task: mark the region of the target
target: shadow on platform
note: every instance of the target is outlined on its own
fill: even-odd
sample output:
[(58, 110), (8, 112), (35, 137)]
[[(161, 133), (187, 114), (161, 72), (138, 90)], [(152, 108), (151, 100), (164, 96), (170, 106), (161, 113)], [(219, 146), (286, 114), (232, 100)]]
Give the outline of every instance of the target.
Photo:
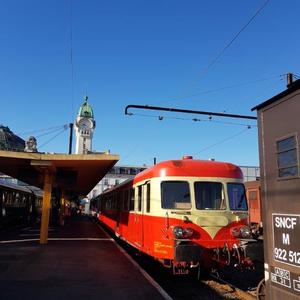
[[(66, 226), (53, 228), (49, 233), (49, 241), (47, 245), (40, 245), (37, 240), (39, 236), (35, 236), (35, 241), (20, 242), (20, 235), (15, 239), (19, 242), (0, 243), (0, 299), (41, 299), (45, 300), (52, 299), (129, 299), (166, 299), (141, 273), (125, 255), (121, 252), (114, 242), (97, 224), (90, 221), (86, 216), (82, 218), (76, 218)], [(30, 231), (23, 239), (30, 240)], [(34, 230), (32, 234), (39, 235)]]

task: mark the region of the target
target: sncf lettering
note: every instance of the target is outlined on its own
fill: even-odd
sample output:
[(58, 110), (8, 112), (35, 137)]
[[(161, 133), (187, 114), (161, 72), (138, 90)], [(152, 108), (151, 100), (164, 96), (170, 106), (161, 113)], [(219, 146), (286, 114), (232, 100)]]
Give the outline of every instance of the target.
[(295, 217), (277, 217), (279, 216), (275, 217), (275, 225), (277, 228), (294, 229), (297, 223), (297, 218)]

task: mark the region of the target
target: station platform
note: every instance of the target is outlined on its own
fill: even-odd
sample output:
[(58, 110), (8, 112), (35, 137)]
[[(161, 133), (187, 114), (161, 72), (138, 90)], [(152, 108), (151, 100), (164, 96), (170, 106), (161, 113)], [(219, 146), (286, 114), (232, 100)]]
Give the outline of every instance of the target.
[(38, 228), (26, 228), (5, 234), (0, 234), (0, 299), (41, 299), (45, 300), (76, 299), (172, 299), (154, 282), (150, 280), (136, 264), (97, 223), (93, 222), (87, 217), (77, 217), (64, 226), (49, 228), (48, 244), (40, 246)]

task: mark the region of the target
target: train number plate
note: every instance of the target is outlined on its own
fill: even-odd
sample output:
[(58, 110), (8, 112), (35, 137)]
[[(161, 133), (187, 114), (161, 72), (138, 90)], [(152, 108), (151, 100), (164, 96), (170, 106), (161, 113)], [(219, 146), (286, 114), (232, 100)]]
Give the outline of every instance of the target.
[(300, 215), (292, 214), (282, 214), (272, 213), (273, 233), (273, 260), (290, 265), (295, 266), (300, 268)]

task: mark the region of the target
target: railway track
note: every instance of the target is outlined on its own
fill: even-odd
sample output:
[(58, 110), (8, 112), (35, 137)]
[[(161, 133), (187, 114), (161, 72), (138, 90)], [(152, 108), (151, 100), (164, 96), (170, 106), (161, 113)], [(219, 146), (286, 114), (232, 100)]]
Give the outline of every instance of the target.
[(245, 291), (239, 288), (233, 284), (221, 278), (217, 275), (211, 273), (210, 276), (212, 280), (203, 281), (207, 284), (207, 285), (224, 295), (225, 298), (230, 299), (255, 300), (256, 298), (256, 289), (249, 291)]
[[(212, 300), (210, 299), (219, 300), (231, 299), (250, 300), (256, 300), (256, 286), (253, 286), (248, 289), (235, 283), (234, 280), (229, 279), (220, 272), (209, 273), (205, 279), (196, 280), (195, 276), (187, 276), (173, 275), (170, 269), (164, 268), (161, 264), (150, 257), (139, 253), (132, 247), (116, 237), (104, 227), (100, 225), (116, 242), (140, 267), (144, 271), (169, 295), (172, 300), (183, 300), (187, 299), (192, 300)], [(235, 270), (235, 273), (229, 270), (228, 272), (233, 275), (233, 279), (241, 274)], [(248, 277), (247, 272), (244, 277)]]

